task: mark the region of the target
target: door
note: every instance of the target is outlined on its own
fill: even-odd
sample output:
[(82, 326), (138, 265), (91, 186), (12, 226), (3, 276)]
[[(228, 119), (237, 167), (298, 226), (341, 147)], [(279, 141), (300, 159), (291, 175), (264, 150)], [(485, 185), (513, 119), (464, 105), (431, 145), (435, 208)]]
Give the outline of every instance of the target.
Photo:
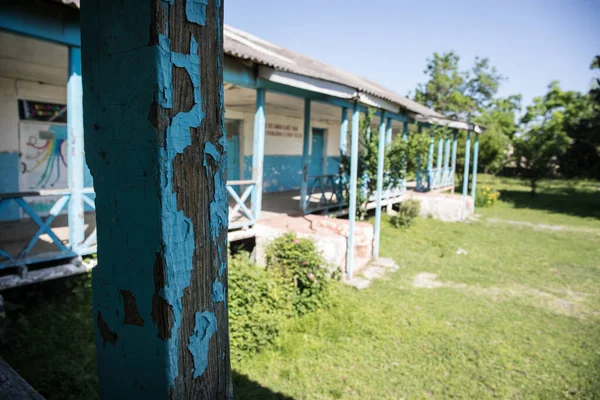
[[(226, 129), (228, 141), (227, 168), (227, 181), (239, 180), (240, 164), (240, 157), (239, 159), (240, 149), (239, 129), (240, 125), (239, 120), (232, 120), (226, 119)], [(233, 189), (239, 189), (237, 186)]]
[(227, 179), (228, 181), (239, 180), (239, 134), (235, 134), (228, 137), (228, 141), (227, 168), (228, 166)]
[(325, 145), (324, 141), (325, 137), (325, 133), (324, 129), (317, 128), (313, 128), (312, 133), (312, 147), (309, 168), (308, 173), (309, 177), (322, 176), (323, 174), (324, 155)]

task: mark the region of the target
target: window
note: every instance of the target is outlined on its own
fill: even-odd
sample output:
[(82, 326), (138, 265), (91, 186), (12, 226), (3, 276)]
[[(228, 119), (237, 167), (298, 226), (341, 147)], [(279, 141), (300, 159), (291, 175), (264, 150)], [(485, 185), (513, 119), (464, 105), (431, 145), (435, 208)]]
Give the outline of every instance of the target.
[(49, 122), (66, 123), (67, 121), (67, 105), (24, 100), (19, 100), (19, 114), (20, 120), (39, 121)]

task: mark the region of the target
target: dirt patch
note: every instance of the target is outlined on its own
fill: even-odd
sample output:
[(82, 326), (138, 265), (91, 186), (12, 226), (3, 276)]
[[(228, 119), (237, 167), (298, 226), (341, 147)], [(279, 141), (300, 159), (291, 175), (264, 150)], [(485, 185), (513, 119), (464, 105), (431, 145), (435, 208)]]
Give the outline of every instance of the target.
[(528, 222), (523, 221), (507, 220), (495, 218), (488, 218), (484, 221), (491, 223), (501, 223), (518, 226), (527, 227), (537, 230), (560, 232), (560, 231), (577, 232), (588, 233), (600, 235), (600, 230), (593, 228), (578, 227), (574, 226), (560, 225), (536, 224)]
[(438, 280), (438, 275), (433, 273), (423, 272), (418, 274), (414, 277), (412, 286), (418, 288), (431, 289), (444, 287), (461, 290), (466, 293), (488, 297), (495, 301), (505, 301), (518, 298), (527, 300), (537, 306), (559, 314), (580, 318), (584, 319), (588, 314), (598, 314), (588, 309), (585, 304), (585, 294), (569, 291), (565, 291), (563, 297), (534, 288), (523, 285), (513, 285), (506, 287), (484, 287), (470, 286), (464, 283), (446, 282)]

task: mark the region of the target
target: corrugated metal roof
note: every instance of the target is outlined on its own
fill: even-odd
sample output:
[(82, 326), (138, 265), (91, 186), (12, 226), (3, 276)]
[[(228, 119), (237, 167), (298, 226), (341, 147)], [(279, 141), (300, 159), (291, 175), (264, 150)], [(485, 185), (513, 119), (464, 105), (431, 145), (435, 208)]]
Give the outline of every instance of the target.
[[(461, 129), (467, 129), (470, 124), (460, 121), (450, 120), (443, 115), (365, 78), (357, 76), (301, 54), (279, 46), (233, 27), (225, 25), (224, 30), (224, 52), (229, 55), (282, 71), (339, 84), (353, 88), (360, 92), (368, 94), (394, 103), (410, 112), (425, 117), (418, 119), (428, 122), (451, 126)], [(80, 8), (80, 0), (53, 0), (71, 7)]]
[(284, 48), (232, 27), (225, 24), (224, 47), (225, 53), (235, 57), (244, 59), (279, 70), (293, 73), (348, 86), (360, 91), (395, 103), (409, 111), (426, 116), (445, 118), (444, 116), (424, 106), (369, 80), (338, 69), (322, 62)]

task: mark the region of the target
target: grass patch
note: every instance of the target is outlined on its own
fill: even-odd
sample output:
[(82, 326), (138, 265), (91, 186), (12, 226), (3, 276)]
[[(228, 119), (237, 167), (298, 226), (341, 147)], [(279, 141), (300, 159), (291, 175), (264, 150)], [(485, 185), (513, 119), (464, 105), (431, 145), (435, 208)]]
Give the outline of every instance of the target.
[[(496, 179), (491, 184), (503, 192), (499, 203), (493, 208), (476, 210), (485, 218), (479, 222), (464, 224), (422, 219), (409, 229), (396, 229), (384, 220), (381, 255), (394, 258), (401, 268), (362, 292), (337, 283), (332, 286), (334, 305), (301, 318), (288, 325), (273, 347), (234, 362), (234, 388), (237, 399), (339, 399), (462, 398), (600, 398), (600, 260), (598, 256), (600, 236), (583, 232), (543, 231), (515, 225), (486, 223), (485, 216), (537, 223), (588, 227), (600, 230), (600, 221), (588, 200), (599, 196), (590, 183), (579, 184), (571, 195), (559, 194), (565, 203), (558, 205), (536, 200), (530, 205), (504, 192), (522, 192), (528, 196), (526, 187), (516, 180)], [(13, 313), (24, 315), (25, 327), (16, 322), (7, 328), (8, 343), (0, 349), (2, 356), (48, 399), (94, 399), (96, 386), (89, 289), (84, 284), (58, 298), (37, 302), (37, 306)], [(433, 273), (444, 286), (432, 289), (413, 287), (414, 276), (423, 272)], [(543, 183), (539, 197), (565, 190), (566, 183)], [(465, 249), (467, 254), (456, 255), (457, 248)]]

